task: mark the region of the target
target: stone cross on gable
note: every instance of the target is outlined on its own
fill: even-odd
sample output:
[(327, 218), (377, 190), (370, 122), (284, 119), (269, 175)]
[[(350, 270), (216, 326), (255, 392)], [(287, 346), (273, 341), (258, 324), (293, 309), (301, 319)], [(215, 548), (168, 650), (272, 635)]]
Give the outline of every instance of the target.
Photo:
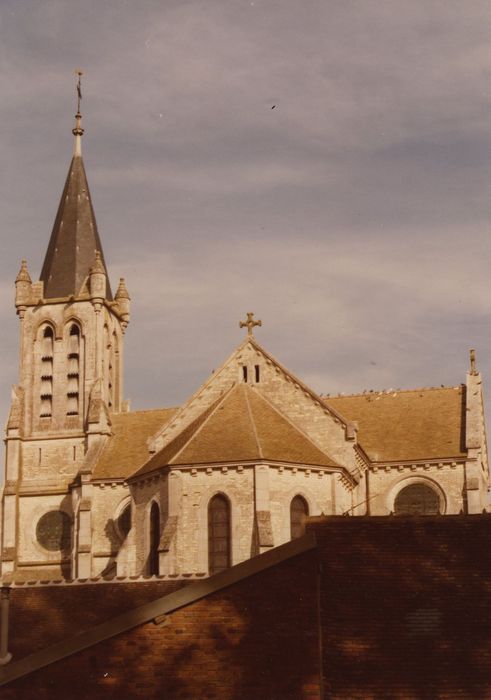
[(258, 326), (262, 326), (262, 320), (254, 320), (254, 312), (247, 312), (247, 321), (239, 321), (239, 328), (247, 327), (248, 336), (253, 336), (253, 327)]

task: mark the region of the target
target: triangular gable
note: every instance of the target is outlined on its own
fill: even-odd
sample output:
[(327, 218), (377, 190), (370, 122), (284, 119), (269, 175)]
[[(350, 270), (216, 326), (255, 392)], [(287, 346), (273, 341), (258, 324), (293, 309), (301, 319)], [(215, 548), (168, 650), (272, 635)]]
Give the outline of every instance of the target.
[(321, 398), (292, 373), (284, 367), (253, 338), (247, 337), (234, 351), (218, 370), (211, 375), (166, 425), (162, 427), (149, 442), (149, 450), (156, 453), (168, 445), (207, 408), (238, 383), (247, 383), (260, 389), (261, 394), (265, 397), (312, 441), (319, 450), (355, 474), (357, 470), (355, 454), (353, 447), (356, 442), (356, 434), (352, 425), (335, 410), (325, 404)]

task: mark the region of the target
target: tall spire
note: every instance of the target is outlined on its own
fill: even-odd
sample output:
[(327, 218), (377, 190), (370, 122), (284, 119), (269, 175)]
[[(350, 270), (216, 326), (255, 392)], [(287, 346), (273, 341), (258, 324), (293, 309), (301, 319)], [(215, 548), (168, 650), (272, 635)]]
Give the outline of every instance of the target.
[[(84, 291), (90, 270), (94, 261), (95, 253), (99, 251), (102, 264), (106, 271), (101, 242), (99, 236), (81, 152), (81, 137), (84, 131), (81, 125), (81, 70), (77, 70), (77, 113), (75, 117), (76, 123), (72, 131), (75, 138), (73, 156), (58, 209), (40, 278), (44, 283), (44, 298), (54, 298), (78, 295)], [(106, 298), (113, 299), (108, 280), (107, 281)]]

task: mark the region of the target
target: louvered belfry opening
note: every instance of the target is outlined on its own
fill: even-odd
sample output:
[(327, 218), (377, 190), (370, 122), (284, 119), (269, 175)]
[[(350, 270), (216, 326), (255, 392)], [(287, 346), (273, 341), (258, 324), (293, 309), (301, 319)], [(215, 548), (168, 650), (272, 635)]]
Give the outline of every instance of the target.
[(305, 499), (301, 496), (296, 495), (292, 500), (290, 506), (290, 515), (291, 539), (296, 539), (304, 535), (305, 521), (309, 514), (308, 505)]
[(440, 513), (440, 500), (438, 495), (434, 489), (422, 483), (416, 483), (407, 486), (400, 491), (395, 500), (394, 507), (394, 511), (395, 515), (436, 515)]
[(230, 506), (228, 500), (222, 495), (216, 495), (211, 499), (208, 509), (208, 537), (209, 571), (210, 575), (229, 568), (231, 564), (231, 547)]
[(76, 324), (73, 324), (70, 329), (68, 341), (67, 370), (67, 397), (66, 412), (67, 416), (75, 416), (79, 414), (79, 398), (80, 376), (80, 330)]
[(53, 391), (53, 360), (54, 344), (53, 331), (51, 327), (47, 326), (44, 330), (41, 340), (41, 367), (40, 372), (41, 376), (40, 391), (40, 418), (50, 418), (52, 415)]
[(158, 505), (154, 502), (152, 505), (150, 513), (150, 549), (148, 563), (149, 575), (159, 575), (159, 556), (160, 532), (160, 513)]

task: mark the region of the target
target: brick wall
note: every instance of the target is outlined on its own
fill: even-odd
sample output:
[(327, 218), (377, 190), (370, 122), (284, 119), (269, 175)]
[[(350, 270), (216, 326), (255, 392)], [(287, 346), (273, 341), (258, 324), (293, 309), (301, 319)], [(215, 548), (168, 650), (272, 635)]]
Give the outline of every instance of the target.
[[(311, 518), (307, 528), (316, 535), (319, 548), (293, 556), (295, 542), (285, 545), (280, 563), (250, 576), (256, 558), (246, 564), (244, 578), (170, 614), (158, 623), (148, 622), (11, 683), (1, 689), (2, 700), (74, 698), (146, 698), (228, 700), (291, 700), (321, 698), (321, 674), (326, 699), (335, 700), (450, 700), (491, 698), (491, 519), (488, 515), (415, 518), (390, 517), (352, 518), (345, 517)], [(166, 581), (144, 583), (22, 589), (12, 591), (11, 648), (17, 657), (85, 629), (101, 620), (168, 592)]]
[[(1, 689), (2, 700), (18, 700), (35, 696), (37, 700), (118, 698), (129, 700), (136, 698), (197, 699), (218, 700), (274, 698), (280, 700), (291, 698), (296, 700), (320, 698), (319, 683), (319, 652), (316, 609), (316, 554), (308, 553), (295, 557), (173, 613), (161, 624), (147, 623), (16, 681)], [(93, 590), (103, 591), (108, 585), (80, 587), (78, 606), (83, 604), (88, 611), (95, 603)], [(53, 592), (45, 595), (44, 604), (50, 607), (53, 619), (70, 611), (57, 609), (56, 600), (57, 589), (49, 589)], [(13, 596), (13, 636), (23, 633), (14, 609), (21, 601), (21, 591)], [(22, 592), (33, 602), (36, 596), (34, 590)], [(76, 624), (73, 620), (70, 624), (74, 632)], [(274, 591), (274, 595), (264, 595), (268, 591)]]
[(9, 647), (15, 661), (29, 654), (63, 640), (134, 607), (172, 592), (185, 585), (185, 581), (150, 580), (131, 583), (102, 583), (83, 585), (65, 585), (21, 587), (13, 588), (10, 594), (10, 624)]
[(315, 532), (322, 560), (321, 608), (323, 657), (326, 696), (333, 700), (375, 700), (400, 698), (405, 700), (475, 698), (481, 700), (491, 697), (491, 525), (490, 516), (448, 516), (437, 518), (335, 518), (314, 522), (310, 526)]

